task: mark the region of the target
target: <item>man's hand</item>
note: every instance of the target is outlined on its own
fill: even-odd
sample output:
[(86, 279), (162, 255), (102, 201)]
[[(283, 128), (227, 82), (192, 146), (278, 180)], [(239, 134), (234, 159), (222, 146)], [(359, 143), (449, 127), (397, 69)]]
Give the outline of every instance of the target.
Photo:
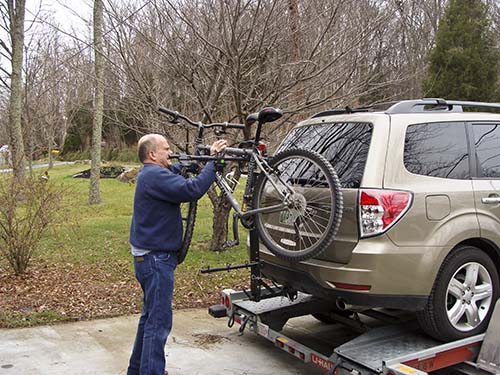
[(212, 145), (210, 149), (210, 154), (213, 155), (216, 153), (219, 153), (224, 150), (227, 146), (227, 142), (225, 139), (222, 139), (215, 141)]

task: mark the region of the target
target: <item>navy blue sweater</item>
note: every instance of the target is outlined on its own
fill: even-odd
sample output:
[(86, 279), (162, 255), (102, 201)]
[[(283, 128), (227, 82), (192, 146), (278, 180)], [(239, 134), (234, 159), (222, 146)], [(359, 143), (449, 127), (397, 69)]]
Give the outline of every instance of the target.
[(155, 251), (178, 251), (182, 245), (182, 222), (180, 208), (180, 203), (198, 200), (206, 193), (215, 179), (215, 167), (213, 162), (209, 162), (196, 178), (187, 179), (179, 175), (180, 168), (178, 164), (165, 168), (155, 164), (145, 164), (138, 174), (134, 199), (134, 206), (130, 234), (130, 243), (136, 248)]

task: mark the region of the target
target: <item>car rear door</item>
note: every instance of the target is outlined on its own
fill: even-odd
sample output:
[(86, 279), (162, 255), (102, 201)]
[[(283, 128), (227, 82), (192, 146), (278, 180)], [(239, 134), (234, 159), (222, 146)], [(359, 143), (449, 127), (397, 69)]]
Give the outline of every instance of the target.
[(464, 121), (444, 121), (443, 116), (423, 115), (419, 116), (403, 115), (393, 117), (390, 147), (392, 156), (388, 158), (383, 188), (410, 191), (414, 194), (411, 208), (399, 222), (387, 232), (388, 237), (399, 247), (435, 247), (433, 263), (438, 263), (446, 254), (439, 249), (451, 247), (467, 238), (479, 236), (479, 227), (477, 222), (470, 168), (469, 144)]
[(473, 179), (473, 186), (475, 203), (480, 229), (481, 236), (490, 240), (497, 244), (500, 244), (500, 121), (498, 122), (471, 122), (469, 125), (471, 136), (471, 141), (475, 150), (475, 175)]

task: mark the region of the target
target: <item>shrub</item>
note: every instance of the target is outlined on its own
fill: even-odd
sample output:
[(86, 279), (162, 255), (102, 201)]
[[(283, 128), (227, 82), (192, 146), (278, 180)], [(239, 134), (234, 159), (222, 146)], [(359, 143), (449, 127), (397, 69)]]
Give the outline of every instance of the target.
[(139, 163), (139, 161), (136, 147), (125, 148), (120, 150), (116, 149), (112, 149), (108, 150), (104, 155), (103, 159), (109, 161), (126, 162), (130, 162)]
[(90, 158), (90, 152), (88, 151), (84, 151), (80, 152), (68, 152), (63, 154), (59, 154), (58, 157), (59, 160), (72, 161), (85, 160), (89, 160)]
[(37, 249), (42, 238), (51, 224), (61, 218), (62, 213), (64, 189), (48, 180), (46, 174), (43, 178), (28, 178), (21, 184), (13, 180), (11, 176), (0, 177), (0, 255), (6, 259), (16, 274), (23, 274), (28, 267), (34, 253)]

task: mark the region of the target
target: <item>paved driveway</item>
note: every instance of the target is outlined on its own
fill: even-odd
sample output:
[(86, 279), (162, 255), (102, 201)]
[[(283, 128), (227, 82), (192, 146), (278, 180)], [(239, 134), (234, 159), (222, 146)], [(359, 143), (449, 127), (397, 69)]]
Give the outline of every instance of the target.
[[(128, 359), (135, 333), (135, 328), (138, 316), (125, 317), (21, 329), (0, 330), (0, 375), (85, 375), (89, 374), (110, 375), (125, 374)], [(223, 375), (227, 374), (268, 375), (318, 375), (326, 373), (313, 365), (303, 363), (277, 348), (269, 341), (250, 332), (246, 332), (242, 337), (238, 335), (236, 326), (231, 329), (227, 328), (227, 319), (212, 319), (204, 309), (180, 310), (174, 313), (174, 329), (167, 342), (168, 365), (169, 375)], [(296, 328), (301, 329), (300, 322)], [(321, 324), (313, 320), (313, 324)]]

